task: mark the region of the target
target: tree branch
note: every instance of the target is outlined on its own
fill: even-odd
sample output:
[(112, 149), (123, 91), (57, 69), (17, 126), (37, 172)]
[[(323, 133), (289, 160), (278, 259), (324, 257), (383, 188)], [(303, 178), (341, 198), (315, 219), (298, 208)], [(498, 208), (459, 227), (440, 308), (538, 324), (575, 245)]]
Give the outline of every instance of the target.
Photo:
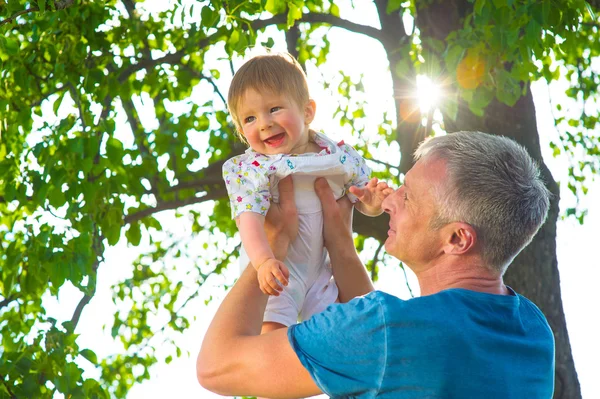
[[(27, 9), (19, 11), (10, 17), (7, 18), (0, 22), (0, 26), (1, 26), (7, 23), (13, 23), (14, 19), (22, 15), (29, 13), (35, 12), (40, 10), (38, 6), (34, 6)], [(74, 2), (74, 0), (54, 0), (54, 6), (57, 11), (62, 10), (71, 6)]]
[(67, 88), (67, 86), (68, 85), (64, 84), (63, 85), (59, 87), (52, 90), (45, 95), (37, 101), (31, 104), (30, 107), (32, 108), (38, 106), (49, 97), (54, 94), (63, 90)]
[(37, 11), (39, 11), (39, 7), (35, 6), (24, 10), (22, 10), (16, 13), (10, 17), (8, 17), (2, 21), (0, 21), (0, 26), (1, 26), (7, 23), (12, 23), (14, 19), (20, 16), (21, 15)]
[(379, 256), (380, 252), (384, 245), (384, 242), (380, 242), (378, 247), (373, 257), (371, 265), (371, 279), (373, 282), (377, 279), (378, 275), (376, 267), (376, 265), (379, 259)]
[(190, 181), (185, 181), (175, 186), (170, 187), (167, 191), (170, 192), (178, 191), (186, 189), (204, 189), (207, 187), (222, 188), (224, 182), (220, 175), (217, 177), (210, 177), (202, 179)]
[(224, 197), (227, 194), (226, 189), (219, 189), (210, 192), (201, 197), (193, 197), (182, 200), (169, 201), (160, 203), (155, 207), (147, 208), (135, 213), (126, 216), (124, 219), (125, 224), (128, 224), (137, 221), (155, 213), (161, 212), (161, 211), (174, 209), (185, 206), (217, 199)]
[[(381, 30), (365, 25), (357, 24), (329, 14), (307, 13), (300, 19), (296, 23), (322, 23), (345, 29), (349, 31), (366, 35), (378, 40), (382, 42), (383, 38)], [(147, 69), (162, 64), (179, 64), (182, 58), (190, 52), (186, 47), (175, 52), (156, 59), (148, 58), (140, 59), (138, 63), (130, 65), (122, 71), (118, 78), (119, 83), (123, 83), (133, 74), (143, 69)], [(253, 30), (259, 30), (268, 26), (286, 23), (287, 15), (281, 14), (272, 18), (251, 21), (250, 25)], [(219, 30), (211, 35), (206, 37), (193, 47), (197, 48), (202, 48), (209, 44), (212, 39), (223, 35), (223, 31)]]
[(4, 375), (0, 375), (0, 379), (5, 387), (11, 399), (15, 399), (17, 398), (13, 392), (12, 391), (10, 387), (5, 380), (5, 376)]
[(372, 162), (386, 166), (387, 168), (394, 169), (399, 169), (399, 167), (395, 165), (392, 165), (388, 163), (375, 159), (371, 157), (365, 156), (363, 156), (364, 159)]
[(13, 297), (9, 296), (10, 297), (7, 297), (3, 300), (0, 303), (0, 309), (6, 306), (11, 302), (17, 298)]
[(96, 289), (96, 280), (97, 270), (100, 264), (100, 260), (105, 260), (101, 255), (103, 251), (102, 244), (103, 237), (99, 234), (98, 230), (97, 225), (94, 224), (94, 231), (95, 229), (93, 247), (96, 258), (94, 263), (92, 267), (92, 272), (89, 277), (90, 284), (93, 284), (92, 290), (92, 294), (85, 294), (78, 304), (75, 310), (71, 319), (73, 326), (73, 331), (79, 323), (81, 314), (84, 308), (88, 305), (95, 293)]
[(71, 319), (71, 321), (73, 325), (73, 330), (76, 327), (80, 319), (81, 314), (84, 308), (84, 307), (88, 305), (92, 298), (92, 295), (85, 294), (78, 304)]
[(213, 78), (205, 75), (186, 64), (182, 64), (181, 67), (187, 71), (195, 77), (201, 80), (205, 80), (209, 82), (213, 87), (215, 91), (222, 101), (225, 106), (227, 105), (227, 102), (225, 98), (216, 84)]
[(84, 132), (87, 128), (87, 125), (85, 121), (83, 108), (82, 108), (80, 95), (73, 84), (70, 81), (65, 84), (69, 87), (69, 91), (73, 97), (73, 101), (76, 103), (79, 113), (79, 115), (82, 125)]
[(366, 25), (358, 24), (329, 14), (309, 13), (303, 15), (303, 17), (296, 22), (319, 23), (328, 24), (334, 27), (345, 29), (351, 32), (365, 35), (373, 38), (381, 42), (383, 41), (383, 32), (379, 29)]

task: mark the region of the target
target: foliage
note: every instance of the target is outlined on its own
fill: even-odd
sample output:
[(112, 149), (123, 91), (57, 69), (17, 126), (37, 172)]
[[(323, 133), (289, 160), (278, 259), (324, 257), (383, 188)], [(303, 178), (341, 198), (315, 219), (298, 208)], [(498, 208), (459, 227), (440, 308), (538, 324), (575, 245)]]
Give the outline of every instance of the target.
[[(238, 244), (220, 176), (221, 162), (242, 150), (227, 112), (223, 92), (239, 57), (254, 44), (270, 45), (282, 39), (278, 32), (301, 27), (297, 50), (301, 61), (319, 65), (326, 61), (330, 46), (326, 33), (332, 25), (384, 41), (384, 31), (344, 20), (338, 6), (325, 0), (255, 0), (173, 1), (156, 10), (150, 2), (66, 0), (0, 0), (0, 299), (0, 382), (0, 397), (53, 397), (56, 391), (73, 398), (125, 397), (129, 387), (150, 377), (148, 369), (159, 360), (169, 362), (182, 354), (171, 336), (184, 332), (191, 322), (184, 309), (199, 296), (198, 289), (211, 275), (223, 273)], [(450, 74), (458, 89), (455, 95), (467, 101), (473, 113), (482, 114), (493, 97), (511, 106), (523, 93), (525, 83), (542, 77), (553, 81), (564, 69), (573, 83), (567, 94), (581, 103), (578, 115), (557, 115), (558, 126), (565, 129), (560, 142), (553, 144), (556, 152), (569, 152), (582, 164), (572, 170), (573, 193), (585, 192), (582, 169), (598, 172), (598, 136), (590, 133), (598, 124), (596, 98), (598, 78), (590, 64), (599, 51), (597, 7), (580, 0), (516, 0), (476, 1), (461, 26), (446, 41), (420, 41), (418, 28), (406, 34), (410, 41), (397, 41), (385, 50), (406, 55), (389, 69), (403, 80), (424, 72), (434, 79)], [(130, 276), (113, 287), (114, 301), (124, 310), (116, 312), (110, 332), (123, 343), (123, 352), (100, 360), (90, 349), (78, 348), (76, 331), (83, 309), (95, 295), (97, 274), (101, 272), (105, 250), (123, 240), (143, 253), (132, 266)], [(333, 88), (340, 103), (334, 117), (358, 139), (365, 125), (360, 83), (341, 72)], [(43, 296), (57, 296), (62, 287), (71, 285), (81, 291), (82, 298), (69, 321), (60, 323), (45, 314)], [(377, 141), (356, 145), (369, 158), (375, 158), (374, 147), (384, 151), (397, 140), (395, 129), (404, 122), (384, 114)], [(415, 14), (417, 3), (387, 0), (379, 16)], [(171, 210), (178, 226), (163, 226), (158, 213)], [(98, 379), (83, 377), (83, 361), (97, 367)], [(451, 117), (453, 100), (444, 105), (444, 114)], [(189, 229), (187, 237), (176, 233), (182, 225)], [(377, 259), (369, 265), (376, 277)], [(576, 156), (577, 149), (584, 149), (585, 157)], [(380, 168), (377, 176), (390, 177)]]

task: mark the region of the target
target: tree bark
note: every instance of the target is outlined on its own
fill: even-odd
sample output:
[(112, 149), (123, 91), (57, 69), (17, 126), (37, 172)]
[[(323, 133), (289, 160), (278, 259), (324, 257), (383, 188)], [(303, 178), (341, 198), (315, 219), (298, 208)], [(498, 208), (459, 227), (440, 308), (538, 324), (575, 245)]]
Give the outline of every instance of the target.
[[(533, 99), (529, 86), (527, 92), (514, 106), (510, 107), (494, 99), (486, 109), (484, 117), (479, 117), (471, 113), (467, 105), (459, 99), (458, 114), (454, 122), (444, 114), (445, 129), (449, 133), (463, 130), (478, 131), (510, 137), (524, 146), (539, 165), (546, 185), (553, 195), (547, 220), (533, 240), (519, 255), (509, 267), (505, 276), (505, 282), (517, 291), (537, 304), (546, 316), (555, 336), (556, 348), (555, 398), (581, 399), (580, 387), (572, 356), (561, 297), (560, 283), (556, 253), (556, 224), (559, 212), (559, 188), (542, 158)], [(449, 1), (439, 1), (417, 9), (417, 25), (421, 31), (421, 37), (430, 37), (444, 41), (449, 33), (463, 25), (461, 20), (471, 9), (472, 5), (466, 0), (453, 0)]]

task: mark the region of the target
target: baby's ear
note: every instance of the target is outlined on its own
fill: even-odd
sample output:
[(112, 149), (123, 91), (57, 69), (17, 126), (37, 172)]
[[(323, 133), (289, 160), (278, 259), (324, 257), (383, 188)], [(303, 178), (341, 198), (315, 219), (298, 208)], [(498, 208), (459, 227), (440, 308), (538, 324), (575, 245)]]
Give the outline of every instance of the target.
[(304, 110), (305, 116), (305, 124), (309, 124), (314, 120), (316, 112), (316, 104), (314, 100), (310, 98), (306, 105)]

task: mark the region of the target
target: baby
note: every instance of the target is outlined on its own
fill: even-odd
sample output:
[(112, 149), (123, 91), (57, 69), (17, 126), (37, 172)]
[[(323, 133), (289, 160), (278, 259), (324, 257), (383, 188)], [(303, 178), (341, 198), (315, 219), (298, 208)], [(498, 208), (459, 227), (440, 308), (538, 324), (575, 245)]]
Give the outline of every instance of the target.
[[(381, 203), (393, 190), (385, 183), (369, 178), (370, 170), (361, 156), (350, 146), (343, 142), (335, 143), (322, 134), (315, 132), (308, 127), (315, 117), (316, 105), (309, 95), (305, 74), (296, 60), (290, 54), (271, 54), (253, 57), (239, 69), (232, 80), (228, 95), (228, 106), (241, 139), (251, 147), (243, 154), (230, 159), (223, 165), (223, 174), (230, 200), (232, 212), (240, 232), (243, 248), (240, 260), (243, 268), (249, 261), (257, 271), (260, 289), (270, 295), (264, 317), (263, 332), (292, 325), (300, 319), (305, 320), (337, 300), (338, 291), (334, 281), (322, 237), (323, 223), (321, 205), (314, 191), (314, 181), (318, 176), (326, 177), (337, 199), (346, 194), (364, 215), (376, 216), (382, 213)], [(298, 237), (290, 245), (285, 262), (277, 260), (269, 246), (264, 229), (264, 219), (271, 201), (278, 202), (277, 181), (292, 174), (299, 221)], [(280, 296), (277, 287), (279, 283), (287, 286)]]

